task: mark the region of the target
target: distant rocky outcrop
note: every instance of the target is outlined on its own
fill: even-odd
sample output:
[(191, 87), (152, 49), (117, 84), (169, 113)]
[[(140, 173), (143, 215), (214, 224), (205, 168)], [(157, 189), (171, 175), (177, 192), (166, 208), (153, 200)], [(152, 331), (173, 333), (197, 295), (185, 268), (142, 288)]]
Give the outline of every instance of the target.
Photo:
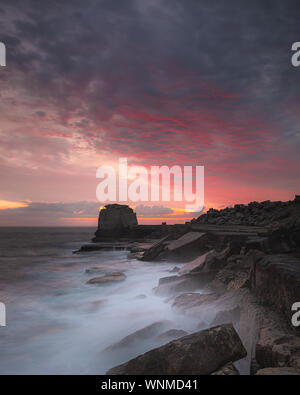
[(125, 234), (129, 230), (138, 225), (136, 215), (132, 209), (128, 205), (112, 204), (108, 204), (104, 208), (100, 210), (99, 215), (98, 224), (98, 228), (95, 234), (95, 239), (116, 238), (117, 238)]
[(237, 204), (233, 207), (228, 207), (224, 209), (218, 210), (212, 208), (208, 210), (208, 212), (193, 220), (190, 222), (200, 224), (231, 225), (261, 226), (276, 225), (283, 225), (287, 226), (296, 225), (300, 226), (299, 216), (300, 210), (300, 199), (299, 195), (296, 195), (294, 200), (285, 202), (279, 201), (250, 202), (249, 204)]
[[(127, 205), (113, 204), (109, 204), (99, 211), (98, 228), (93, 239), (94, 244), (106, 242), (116, 242), (120, 243), (125, 241), (129, 241), (153, 239), (159, 239), (167, 235), (172, 238), (177, 238), (186, 232), (186, 227), (184, 224), (174, 225), (168, 225), (164, 224), (158, 225), (139, 225), (137, 220), (136, 213)], [(79, 251), (89, 251), (103, 248), (100, 246), (88, 244), (83, 246)]]

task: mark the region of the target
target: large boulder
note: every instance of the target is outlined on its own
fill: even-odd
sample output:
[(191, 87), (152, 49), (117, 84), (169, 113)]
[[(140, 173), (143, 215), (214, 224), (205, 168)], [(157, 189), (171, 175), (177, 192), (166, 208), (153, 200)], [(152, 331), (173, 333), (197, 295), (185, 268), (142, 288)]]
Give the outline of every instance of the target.
[(175, 298), (172, 306), (176, 309), (186, 314), (188, 314), (189, 310), (192, 310), (192, 315), (191, 313), (192, 316), (195, 310), (193, 309), (197, 309), (197, 311), (201, 311), (203, 305), (207, 306), (213, 304), (218, 300), (220, 296), (218, 294), (214, 293), (207, 294), (193, 293), (184, 293), (179, 295)]
[(260, 330), (259, 337), (256, 347), (256, 360), (261, 367), (284, 367), (282, 366), (291, 367), (300, 370), (300, 338), (281, 329), (274, 326), (267, 326), (269, 327), (264, 327)]
[(203, 270), (205, 262), (207, 257), (212, 251), (210, 251), (206, 253), (201, 255), (193, 260), (187, 263), (179, 270), (178, 274), (184, 274)]
[(141, 374), (153, 375), (157, 374), (164, 375), (179, 375), (183, 374), (196, 375), (207, 375), (216, 371), (228, 363), (238, 360), (246, 356), (246, 351), (241, 341), (232, 325), (228, 324), (197, 332), (173, 341), (167, 344), (152, 350), (129, 361), (123, 364), (110, 369), (106, 374), (115, 375), (143, 375)]
[(165, 252), (165, 256), (170, 259), (185, 262), (197, 256), (206, 249), (206, 245), (207, 237), (206, 233), (200, 232), (188, 232), (179, 238), (170, 242), (167, 246)]
[(199, 256), (195, 259), (189, 262), (180, 269), (179, 274), (188, 273), (193, 273), (200, 272), (216, 274), (228, 264), (228, 259), (233, 256), (239, 256), (237, 255), (233, 255), (238, 253), (241, 249), (240, 245), (234, 242), (228, 242), (224, 248), (219, 251), (211, 250)]
[(141, 255), (141, 260), (146, 261), (152, 261), (156, 259), (163, 251), (164, 250), (166, 245), (166, 241), (169, 237), (169, 235), (164, 236), (164, 237), (157, 241), (149, 248), (144, 251), (142, 257)]
[(293, 313), (291, 309), (293, 304), (300, 301), (300, 260), (293, 255), (285, 254), (280, 255), (259, 255), (253, 259), (253, 269), (251, 279), (251, 286), (261, 304), (270, 306), (274, 308), (285, 316), (290, 326)]

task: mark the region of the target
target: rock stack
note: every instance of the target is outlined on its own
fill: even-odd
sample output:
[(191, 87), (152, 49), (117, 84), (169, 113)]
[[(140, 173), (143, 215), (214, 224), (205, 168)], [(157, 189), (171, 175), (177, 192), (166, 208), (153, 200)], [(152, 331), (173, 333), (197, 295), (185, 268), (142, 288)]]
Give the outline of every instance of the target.
[(95, 235), (94, 241), (106, 239), (116, 239), (126, 235), (128, 231), (138, 225), (136, 215), (132, 209), (127, 205), (114, 204), (110, 204), (105, 206), (105, 208), (101, 209), (99, 213), (98, 228)]

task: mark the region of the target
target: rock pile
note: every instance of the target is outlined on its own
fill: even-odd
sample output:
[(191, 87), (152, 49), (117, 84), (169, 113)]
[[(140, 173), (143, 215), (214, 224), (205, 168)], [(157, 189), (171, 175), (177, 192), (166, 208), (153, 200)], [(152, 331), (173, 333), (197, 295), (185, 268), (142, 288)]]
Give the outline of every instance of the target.
[[(183, 264), (179, 267), (175, 267), (171, 275), (160, 279), (157, 287), (153, 290), (156, 295), (166, 297), (174, 309), (199, 320), (195, 333), (186, 336), (183, 330), (171, 328), (157, 336), (157, 341), (171, 341), (110, 370), (108, 374), (199, 374), (236, 375), (240, 372), (260, 375), (275, 374), (300, 374), (300, 343), (299, 328), (293, 324), (293, 305), (300, 302), (300, 196), (296, 196), (292, 202), (253, 202), (246, 205), (239, 205), (219, 211), (213, 209), (180, 229), (173, 228), (173, 233), (168, 231), (149, 245), (135, 245), (132, 249), (131, 257), (145, 261), (172, 260)], [(133, 333), (111, 347), (117, 347), (156, 334), (156, 324)], [(126, 229), (121, 223), (134, 224), (129, 207), (125, 210), (117, 207), (120, 214), (126, 211), (131, 219), (127, 222), (118, 221), (116, 216), (111, 227), (115, 232)], [(111, 273), (91, 280), (88, 283), (100, 284), (113, 279)], [(118, 272), (113, 281), (120, 281), (126, 278), (124, 274)], [(232, 363), (241, 359), (238, 363)]]
[(297, 194), (294, 201), (283, 202), (281, 201), (271, 201), (257, 202), (255, 201), (248, 204), (236, 204), (233, 208), (228, 207), (224, 209), (218, 210), (212, 208), (205, 214), (192, 221), (192, 223), (206, 224), (227, 225), (268, 226), (272, 225), (274, 226), (283, 225), (287, 226), (296, 225), (300, 226), (300, 205), (299, 203), (300, 199)]

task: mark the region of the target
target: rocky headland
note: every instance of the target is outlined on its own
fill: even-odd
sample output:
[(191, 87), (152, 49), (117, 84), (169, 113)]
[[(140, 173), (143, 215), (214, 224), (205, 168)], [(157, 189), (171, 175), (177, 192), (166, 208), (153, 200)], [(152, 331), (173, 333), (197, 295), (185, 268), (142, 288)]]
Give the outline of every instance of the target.
[[(80, 251), (95, 249), (120, 247), (129, 250), (128, 258), (151, 262), (173, 261), (177, 264), (169, 276), (161, 278), (153, 292), (167, 301), (176, 310), (187, 316), (199, 318), (198, 330), (189, 334), (174, 328), (166, 328), (159, 334), (156, 330), (159, 324), (129, 336), (129, 340), (137, 340), (146, 333), (152, 333), (155, 327), (155, 335), (162, 340), (154, 349), (110, 370), (107, 374), (204, 374), (233, 375), (241, 373), (263, 375), (300, 374), (300, 338), (299, 327), (292, 319), (295, 313), (294, 304), (300, 302), (300, 197), (296, 196), (294, 200), (287, 202), (252, 202), (247, 205), (239, 205), (221, 210), (210, 209), (207, 213), (183, 225), (172, 225), (142, 226), (137, 224), (136, 216), (128, 206), (110, 205), (100, 212), (98, 229), (93, 243), (82, 247)], [(127, 281), (124, 273), (106, 273), (103, 277), (92, 279), (88, 283), (102, 286), (110, 281)], [(128, 342), (128, 337), (113, 347)]]

